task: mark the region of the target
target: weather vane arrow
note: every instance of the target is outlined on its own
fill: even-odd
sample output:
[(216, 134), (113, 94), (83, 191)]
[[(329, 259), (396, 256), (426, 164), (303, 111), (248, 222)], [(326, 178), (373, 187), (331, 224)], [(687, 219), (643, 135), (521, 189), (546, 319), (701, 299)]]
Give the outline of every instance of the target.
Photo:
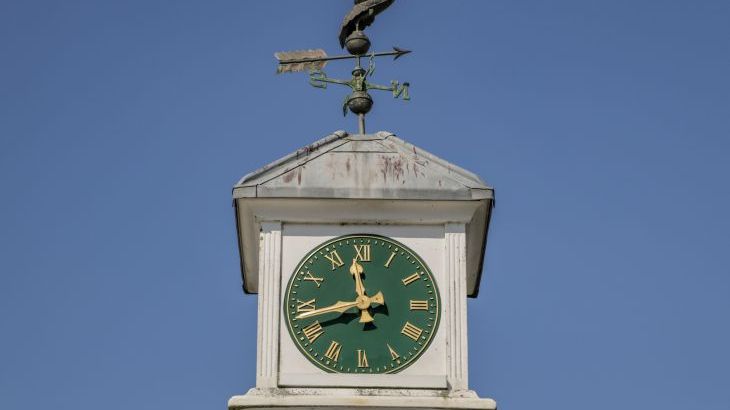
[[(390, 6), (395, 0), (355, 0), (355, 4), (351, 11), (346, 15), (342, 24), (339, 36), (340, 45), (348, 51), (351, 55), (328, 56), (324, 49), (299, 50), (274, 53), (278, 62), (277, 73), (283, 73), (309, 71), (311, 85), (318, 88), (327, 88), (327, 84), (336, 84), (350, 87), (352, 92), (346, 96), (343, 105), (343, 114), (347, 114), (348, 109), (358, 116), (359, 131), (361, 135), (365, 133), (365, 115), (372, 109), (373, 101), (367, 90), (391, 91), (394, 97), (410, 101), (409, 88), (410, 84), (406, 82), (391, 81), (390, 87), (372, 83), (367, 80), (375, 72), (375, 61), (376, 57), (393, 56), (394, 61), (412, 51), (393, 46), (393, 51), (368, 53), (371, 44), (369, 39), (362, 30), (374, 22), (375, 16)], [(355, 67), (352, 71), (352, 78), (348, 80), (335, 79), (327, 77), (323, 70), (329, 61), (342, 60), (355, 59)], [(368, 58), (368, 69), (363, 68), (361, 64), (362, 58)]]
[[(279, 62), (277, 73), (298, 72), (309, 70), (320, 70), (324, 68), (328, 61), (352, 59), (359, 58), (355, 55), (348, 55), (328, 56), (326, 52), (322, 49), (317, 49), (313, 50), (300, 50), (275, 53), (275, 57)], [(394, 56), (394, 61), (406, 54), (411, 53), (411, 50), (407, 50), (394, 46), (393, 51), (387, 52), (380, 52), (368, 54), (366, 57)]]

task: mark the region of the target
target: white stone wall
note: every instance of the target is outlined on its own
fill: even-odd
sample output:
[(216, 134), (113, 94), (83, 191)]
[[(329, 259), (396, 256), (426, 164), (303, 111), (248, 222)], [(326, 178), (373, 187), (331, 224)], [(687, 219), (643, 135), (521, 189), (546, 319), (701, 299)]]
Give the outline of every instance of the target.
[[(417, 225), (349, 225), (266, 222), (261, 224), (258, 349), (257, 388), (302, 387), (393, 387), (422, 389), (467, 390), (467, 371), (465, 264), (465, 230), (463, 224)], [(369, 233), (390, 237), (406, 245), (420, 255), (431, 269), (441, 292), (441, 323), (429, 348), (415, 363), (399, 373), (390, 375), (332, 374), (323, 371), (312, 364), (302, 356), (281, 324), (283, 312), (281, 306), (287, 282), (296, 266), (309, 251), (321, 243), (338, 236), (356, 233)]]

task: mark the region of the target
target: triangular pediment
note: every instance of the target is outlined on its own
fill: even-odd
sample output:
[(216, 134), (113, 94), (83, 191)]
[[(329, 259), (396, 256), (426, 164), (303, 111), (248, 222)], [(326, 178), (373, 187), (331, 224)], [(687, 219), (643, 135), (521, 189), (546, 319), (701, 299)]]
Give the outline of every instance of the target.
[(288, 155), (245, 176), (234, 188), (234, 198), (255, 197), (343, 198), (395, 199), (467, 200), (491, 198), (493, 191), (476, 175), (431, 154), (387, 132), (365, 135), (352, 135), (339, 131)]

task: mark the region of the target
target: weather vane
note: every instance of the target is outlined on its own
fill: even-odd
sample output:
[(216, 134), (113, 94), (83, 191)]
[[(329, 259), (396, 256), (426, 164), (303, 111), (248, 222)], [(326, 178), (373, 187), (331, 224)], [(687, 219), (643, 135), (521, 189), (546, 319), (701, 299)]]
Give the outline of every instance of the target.
[[(373, 23), (376, 16), (390, 6), (395, 0), (355, 0), (355, 5), (345, 17), (341, 27), (339, 37), (340, 45), (348, 51), (351, 55), (328, 56), (324, 49), (302, 50), (275, 53), (275, 57), (279, 62), (277, 73), (309, 71), (309, 81), (312, 86), (325, 89), (328, 84), (338, 84), (350, 87), (352, 92), (345, 97), (343, 105), (343, 115), (347, 114), (348, 109), (358, 116), (359, 134), (365, 134), (365, 115), (372, 109), (373, 101), (367, 90), (375, 90), (392, 91), (394, 98), (410, 99), (408, 82), (400, 83), (394, 79), (389, 86), (380, 85), (369, 82), (368, 78), (373, 76), (375, 68), (375, 58), (383, 56), (393, 56), (394, 60), (411, 52), (394, 46), (393, 51), (383, 52), (372, 52), (368, 54), (371, 44), (369, 39), (362, 30)], [(354, 59), (355, 67), (352, 71), (352, 78), (348, 80), (342, 80), (327, 77), (323, 70), (328, 61)], [(362, 59), (367, 59), (367, 68), (362, 68)]]

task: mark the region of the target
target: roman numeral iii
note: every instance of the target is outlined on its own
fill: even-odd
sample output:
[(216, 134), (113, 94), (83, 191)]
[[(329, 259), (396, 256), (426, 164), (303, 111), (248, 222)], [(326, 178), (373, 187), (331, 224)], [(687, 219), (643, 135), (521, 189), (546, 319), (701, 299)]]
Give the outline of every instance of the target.
[(428, 310), (428, 302), (425, 300), (410, 300), (410, 310)]

